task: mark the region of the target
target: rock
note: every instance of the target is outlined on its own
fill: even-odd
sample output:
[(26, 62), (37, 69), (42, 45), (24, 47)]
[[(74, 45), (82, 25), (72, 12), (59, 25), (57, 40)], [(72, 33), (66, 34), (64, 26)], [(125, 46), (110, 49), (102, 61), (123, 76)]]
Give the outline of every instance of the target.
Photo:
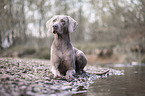
[(32, 92), (36, 93), (36, 92), (40, 91), (35, 87), (32, 87)]
[[(0, 91), (1, 93), (3, 89), (5, 91), (4, 95), (10, 96), (11, 95), (16, 95), (33, 96), (38, 95), (36, 96), (45, 95), (62, 95), (62, 96), (68, 93), (68, 92), (82, 90), (86, 90), (88, 87), (91, 81), (98, 77), (96, 75), (92, 75), (91, 73), (87, 75), (82, 73), (83, 74), (76, 74), (73, 79), (69, 80), (68, 80), (64, 77), (62, 77), (54, 78), (53, 74), (50, 71), (50, 66), (49, 62), (44, 63), (43, 60), (38, 60), (38, 61), (34, 59), (35, 60), (25, 59), (12, 58), (10, 59), (6, 59), (2, 61), (3, 67), (2, 64), (0, 70), (0, 80), (1, 80), (0, 84)], [(12, 91), (7, 94), (5, 94), (8, 89), (9, 90)], [(1, 86), (5, 86), (3, 85), (7, 85), (5, 89), (2, 87)], [(0, 58), (0, 59), (1, 60), (2, 60), (2, 58)], [(0, 63), (1, 64), (1, 61), (0, 61)], [(47, 67), (47, 71), (46, 69)]]
[(26, 90), (27, 86), (25, 85), (23, 85), (19, 87), (21, 91), (22, 91)]

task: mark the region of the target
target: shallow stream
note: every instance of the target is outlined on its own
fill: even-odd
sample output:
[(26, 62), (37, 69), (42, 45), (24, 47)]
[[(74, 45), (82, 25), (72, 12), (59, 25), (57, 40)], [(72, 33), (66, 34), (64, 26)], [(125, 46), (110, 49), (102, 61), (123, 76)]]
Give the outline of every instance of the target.
[[(84, 95), (91, 96), (145, 96), (145, 64), (105, 64), (107, 65), (102, 65), (102, 69), (103, 67), (107, 67), (113, 70), (114, 70), (115, 73), (111, 75), (106, 78), (102, 79), (96, 79), (93, 84), (90, 84), (90, 86), (87, 91)], [(116, 71), (119, 70), (123, 72), (123, 73), (115, 74), (119, 72)]]

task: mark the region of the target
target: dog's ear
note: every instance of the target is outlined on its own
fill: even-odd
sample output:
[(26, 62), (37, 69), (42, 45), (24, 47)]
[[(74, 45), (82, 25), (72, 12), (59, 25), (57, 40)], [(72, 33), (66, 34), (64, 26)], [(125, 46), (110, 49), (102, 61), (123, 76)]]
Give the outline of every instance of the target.
[(68, 18), (68, 24), (69, 22), (68, 28), (69, 32), (75, 32), (73, 31), (77, 28), (78, 24), (74, 19), (69, 16), (67, 16)]
[(46, 27), (48, 30), (48, 32), (52, 32), (52, 28), (53, 24), (54, 16), (46, 22)]

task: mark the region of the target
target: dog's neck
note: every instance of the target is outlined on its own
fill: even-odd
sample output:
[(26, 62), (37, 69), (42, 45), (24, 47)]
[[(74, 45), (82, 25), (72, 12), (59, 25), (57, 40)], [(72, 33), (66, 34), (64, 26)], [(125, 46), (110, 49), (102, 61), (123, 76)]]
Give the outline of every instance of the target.
[(69, 32), (66, 32), (62, 34), (58, 34), (56, 33), (55, 35), (54, 42), (56, 46), (58, 45), (59, 47), (60, 44), (64, 45), (65, 44), (69, 44), (70, 43), (71, 45), (70, 39)]

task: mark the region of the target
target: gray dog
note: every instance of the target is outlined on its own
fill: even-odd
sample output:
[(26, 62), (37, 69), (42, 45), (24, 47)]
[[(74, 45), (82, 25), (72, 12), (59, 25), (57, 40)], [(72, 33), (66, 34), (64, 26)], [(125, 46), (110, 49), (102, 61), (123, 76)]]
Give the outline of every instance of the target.
[(53, 32), (55, 37), (53, 43), (51, 47), (51, 60), (52, 68), (51, 70), (55, 77), (58, 76), (66, 76), (66, 78), (73, 77), (73, 74), (82, 72), (87, 63), (87, 59), (84, 53), (81, 51), (73, 47), (70, 40), (69, 33), (74, 31), (77, 27), (78, 23), (72, 18), (70, 16), (60, 15), (55, 15), (57, 16), (53, 16), (50, 20), (47, 21), (46, 26), (48, 29), (48, 31)]

